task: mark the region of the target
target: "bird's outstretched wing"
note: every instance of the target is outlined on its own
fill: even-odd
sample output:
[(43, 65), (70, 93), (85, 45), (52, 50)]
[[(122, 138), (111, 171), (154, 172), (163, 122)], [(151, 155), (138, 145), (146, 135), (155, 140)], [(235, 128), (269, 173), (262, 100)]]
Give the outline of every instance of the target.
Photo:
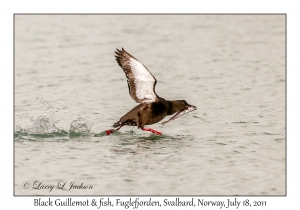
[(129, 89), (129, 93), (130, 95), (137, 103), (152, 102), (156, 101), (158, 98), (157, 94), (155, 92), (155, 86), (157, 82), (155, 78), (145, 66), (134, 57), (128, 53), (122, 48), (122, 50), (117, 49), (116, 54), (115, 56), (118, 63), (123, 70), (127, 78), (127, 81)]

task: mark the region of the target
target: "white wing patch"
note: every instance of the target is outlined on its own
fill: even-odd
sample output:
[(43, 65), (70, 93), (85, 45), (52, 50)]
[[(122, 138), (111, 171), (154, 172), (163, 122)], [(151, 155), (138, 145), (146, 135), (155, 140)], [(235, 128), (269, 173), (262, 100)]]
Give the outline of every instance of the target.
[(136, 92), (135, 94), (138, 99), (143, 101), (144, 102), (153, 102), (155, 101), (157, 96), (156, 95), (153, 89), (155, 81), (155, 80), (151, 74), (141, 63), (136, 60), (132, 58), (130, 58), (130, 66), (134, 77), (134, 81), (136, 88)]

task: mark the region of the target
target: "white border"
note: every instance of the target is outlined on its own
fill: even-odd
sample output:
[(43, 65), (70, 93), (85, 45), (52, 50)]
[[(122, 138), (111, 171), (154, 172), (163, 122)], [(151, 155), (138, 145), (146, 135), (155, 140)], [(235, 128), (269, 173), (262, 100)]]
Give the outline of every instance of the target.
[[(299, 119), (299, 96), (300, 89), (298, 80), (299, 76), (299, 19), (298, 4), (294, 1), (260, 1), (256, 0), (248, 1), (229, 0), (193, 1), (160, 1), (156, 0), (148, 1), (127, 0), (127, 1), (116, 0), (104, 2), (96, 1), (83, 1), (79, 3), (78, 1), (32, 1), (10, 1), (4, 0), (1, 4), (1, 19), (0, 17), (1, 29), (0, 37), (1, 45), (1, 73), (0, 77), (1, 91), (1, 108), (2, 112), (1, 127), (2, 134), (1, 159), (1, 183), (0, 187), (1, 193), (1, 206), (5, 206), (5, 209), (21, 209), (28, 207), (33, 207), (33, 197), (13, 197), (13, 88), (13, 14), (16, 13), (287, 13), (287, 25), (288, 55), (287, 64), (288, 68), (287, 75), (288, 86), (287, 93), (288, 108), (287, 117), (287, 145), (288, 153), (287, 157), (288, 163), (288, 176), (287, 197), (249, 197), (250, 200), (267, 200), (267, 207), (262, 209), (290, 209), (289, 207), (293, 207), (297, 210), (298, 202), (299, 171), (299, 160), (297, 155), (299, 150), (299, 140), (296, 129), (300, 130), (296, 120)], [(226, 200), (226, 197), (204, 197), (205, 199), (218, 200)], [(76, 200), (80, 200), (80, 197), (75, 197)], [(158, 197), (154, 198), (163, 200), (163, 198)], [(238, 197), (239, 200), (246, 197)], [(241, 209), (250, 209), (248, 208), (238, 208)], [(87, 198), (83, 196), (82, 200)]]

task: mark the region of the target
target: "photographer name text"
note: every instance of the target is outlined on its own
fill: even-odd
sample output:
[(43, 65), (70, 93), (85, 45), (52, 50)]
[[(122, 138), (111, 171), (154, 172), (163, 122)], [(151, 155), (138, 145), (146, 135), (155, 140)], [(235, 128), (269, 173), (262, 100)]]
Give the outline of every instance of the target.
[(56, 184), (47, 184), (42, 181), (36, 181), (32, 182), (26, 181), (24, 183), (23, 181), (22, 187), (25, 189), (44, 190), (46, 190), (50, 192), (52, 192), (53, 189), (57, 189), (69, 191), (74, 190), (88, 190), (93, 189), (93, 187), (92, 185), (88, 185), (81, 182), (73, 181), (70, 182), (66, 181), (60, 181)]

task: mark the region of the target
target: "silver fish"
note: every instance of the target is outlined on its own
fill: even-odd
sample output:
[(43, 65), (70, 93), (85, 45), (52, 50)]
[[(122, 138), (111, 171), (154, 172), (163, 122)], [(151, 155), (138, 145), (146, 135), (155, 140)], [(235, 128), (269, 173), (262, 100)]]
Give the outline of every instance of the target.
[(197, 107), (191, 105), (189, 106), (185, 109), (176, 113), (174, 116), (167, 121), (162, 122), (161, 124), (164, 125), (167, 123), (172, 121), (180, 117), (181, 116), (185, 115), (185, 114), (193, 111), (197, 109)]

